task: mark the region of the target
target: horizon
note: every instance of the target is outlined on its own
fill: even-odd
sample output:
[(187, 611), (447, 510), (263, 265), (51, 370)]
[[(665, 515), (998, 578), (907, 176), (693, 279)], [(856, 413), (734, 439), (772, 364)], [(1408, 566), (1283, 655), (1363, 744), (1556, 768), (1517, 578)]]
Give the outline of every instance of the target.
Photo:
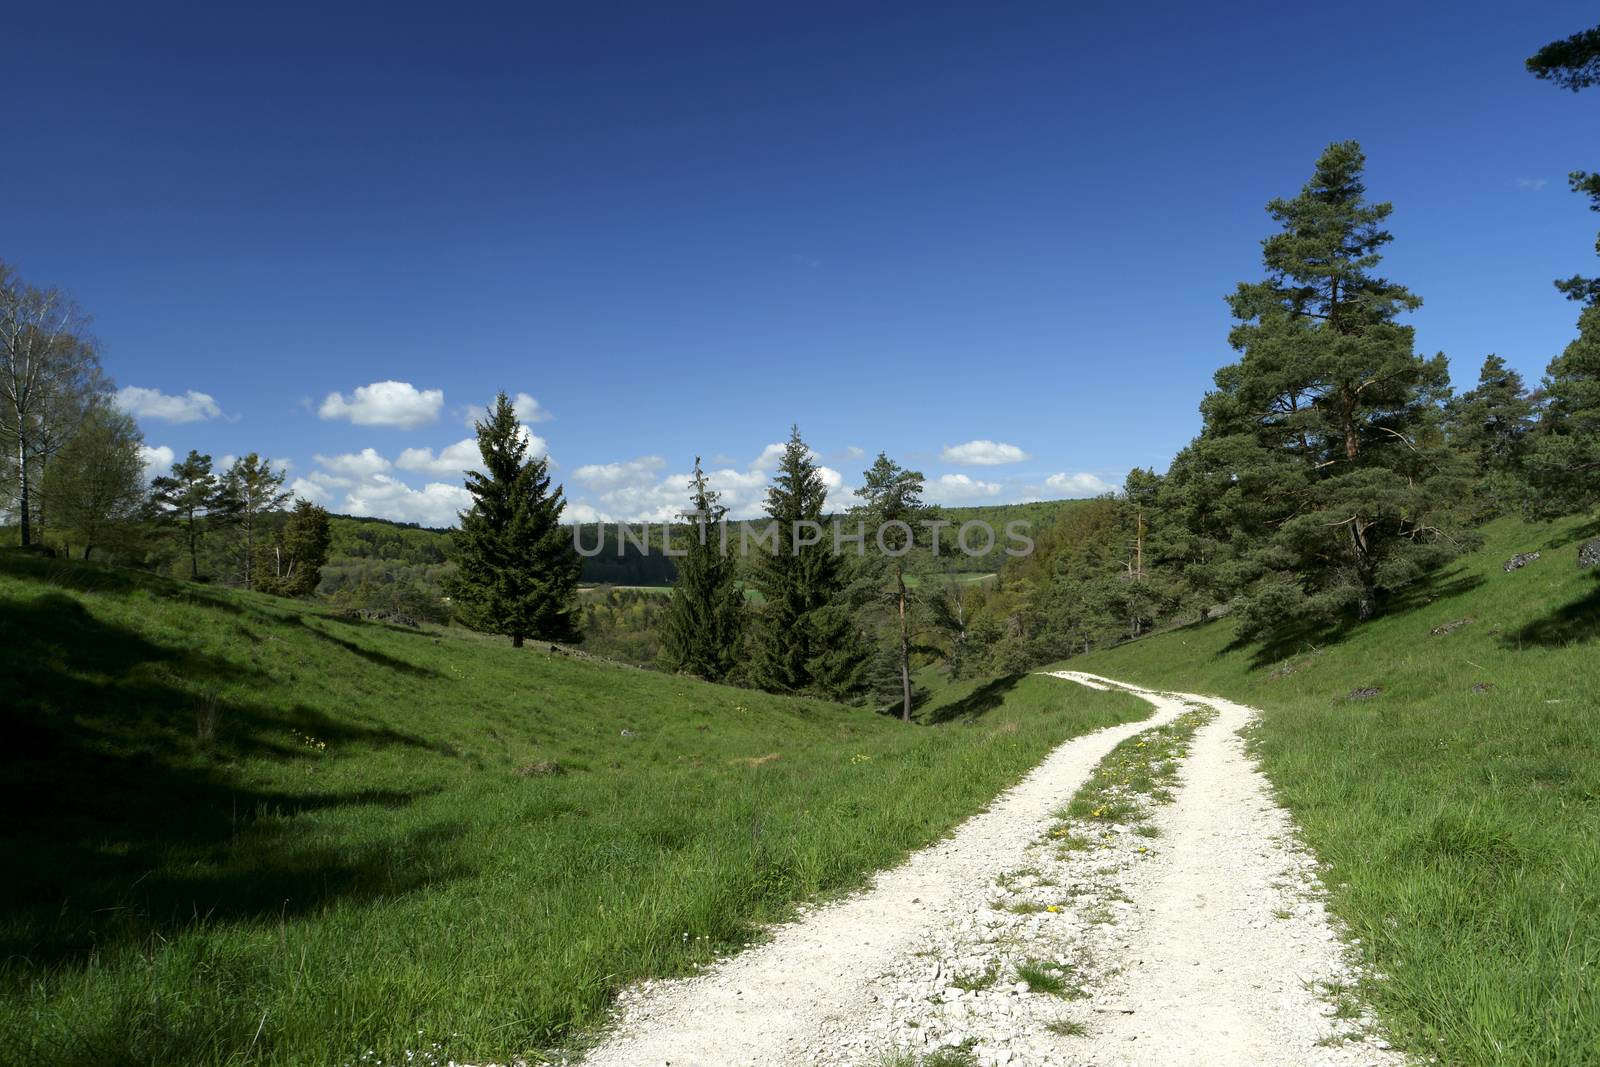
[[(1198, 403), (1217, 368), (1233, 360), (1224, 295), (1260, 275), (1267, 200), (1296, 193), (1324, 144), (1353, 137), (1367, 150), (1369, 196), (1395, 203), (1383, 272), (1418, 292), (1417, 351), (1447, 353), (1458, 391), (1492, 351), (1533, 382), (1575, 332), (1576, 311), (1549, 283), (1590, 263), (1593, 224), (1563, 175), (1581, 165), (1593, 104), (1527, 77), (1522, 59), (1583, 20), (1579, 5), (1479, 10), (1440, 27), (1422, 4), (1380, 7), (1387, 34), (1369, 40), (1366, 17), (1321, 26), (1314, 55), (1300, 49), (1304, 19), (1258, 5), (1218, 15), (1180, 8), (1144, 13), (1009, 11), (1004, 20), (951, 9), (725, 15), (639, 10), (626, 18), (506, 9), (442, 28), (421, 8), (393, 8), (380, 35), (360, 15), (279, 7), (271, 24), (241, 14), (203, 19), (97, 7), (92, 30), (65, 28), (88, 4), (23, 13), (17, 35), (38, 44), (6, 71), (21, 138), (40, 148), (13, 161), (4, 253), (29, 281), (70, 291), (91, 315), (123, 408), (139, 417), (154, 472), (192, 447), (224, 459), (254, 451), (287, 468), (296, 493), (337, 511), (435, 527), (454, 525), (474, 410), (505, 389), (566, 492), (569, 521), (660, 521), (681, 508), (691, 459), (700, 454), (736, 515), (755, 514), (783, 431), (797, 421), (841, 506), (879, 450), (928, 475), (928, 500), (953, 507), (1092, 496), (1116, 489), (1132, 467), (1162, 468), (1199, 428)], [(1340, 77), (1339, 113), (1323, 115), (1317, 92)]]

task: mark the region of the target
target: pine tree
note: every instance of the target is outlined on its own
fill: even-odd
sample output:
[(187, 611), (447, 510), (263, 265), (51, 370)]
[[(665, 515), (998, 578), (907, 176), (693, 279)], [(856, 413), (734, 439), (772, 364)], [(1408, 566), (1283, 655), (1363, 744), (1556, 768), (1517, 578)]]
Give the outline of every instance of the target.
[[(1600, 84), (1600, 26), (1546, 45), (1526, 61), (1526, 68), (1539, 79), (1551, 81), (1558, 86), (1576, 92)], [(1592, 304), (1600, 302), (1600, 279), (1575, 275), (1570, 278), (1556, 281), (1555, 286), (1570, 299)], [(1591, 210), (1600, 212), (1600, 174), (1578, 170), (1568, 174), (1569, 185), (1572, 191), (1588, 198)], [(1600, 239), (1596, 239), (1596, 251), (1600, 253)]]
[(1449, 376), (1443, 355), (1426, 360), (1414, 354), (1412, 329), (1395, 321), (1421, 302), (1405, 288), (1373, 273), (1391, 236), (1382, 226), (1392, 206), (1367, 202), (1362, 177), (1365, 158), (1354, 141), (1329, 145), (1299, 197), (1271, 201), (1267, 210), (1283, 228), (1262, 242), (1267, 279), (1240, 285), (1229, 301), (1238, 323), (1229, 338), (1243, 359), (1217, 372), (1217, 390), (1206, 399), (1204, 436), (1215, 442), (1232, 438), (1233, 476), (1259, 494), (1263, 512), (1237, 515), (1231, 538), (1240, 549), (1246, 631), (1256, 631), (1293, 618), (1329, 619), (1349, 608), (1362, 620), (1376, 614), (1380, 590), (1402, 586), (1460, 548), (1450, 533), (1459, 520), (1447, 453), (1434, 438)]
[(841, 700), (857, 696), (867, 688), (869, 653), (844, 601), (846, 585), (842, 559), (833, 550), (822, 527), (826, 490), (818, 467), (794, 426), (766, 499), (766, 511), (776, 535), (776, 549), (759, 557), (753, 582), (765, 599), (752, 650), (751, 678), (761, 687), (776, 692), (818, 692)]
[(225, 520), (231, 512), (231, 504), (212, 468), (212, 456), (191, 450), (186, 458), (173, 465), (170, 474), (152, 480), (150, 501), (157, 523), (174, 531), (185, 546), (190, 562), (190, 579), (199, 580), (198, 553), (205, 532), (214, 523)]
[(906, 557), (917, 547), (931, 510), (922, 500), (924, 477), (921, 472), (905, 469), (880, 451), (872, 467), (863, 473), (863, 485), (855, 493), (864, 502), (852, 512), (863, 520), (869, 556), (892, 576), (898, 641), (896, 664), (900, 691), (902, 720), (910, 723), (912, 709), (910, 600), (905, 580)]
[(1474, 518), (1485, 519), (1514, 510), (1523, 494), (1521, 474), (1535, 426), (1535, 404), (1519, 373), (1508, 368), (1499, 356), (1489, 355), (1482, 366), (1476, 387), (1451, 399), (1445, 408), (1444, 427), (1450, 444), (1467, 466), (1477, 504)]
[(246, 588), (251, 588), (256, 574), (255, 546), (262, 516), (280, 511), (293, 494), (283, 489), (286, 472), (276, 471), (256, 453), (252, 452), (233, 464), (222, 479), (222, 491), (228, 501), (231, 513), (230, 519), (240, 532), (240, 564), (239, 573)]
[(670, 603), (663, 622), (660, 664), (666, 670), (693, 674), (715, 682), (726, 678), (739, 663), (743, 623), (743, 592), (737, 581), (737, 559), (727, 550), (725, 519), (728, 509), (719, 503), (720, 493), (710, 488), (697, 455), (689, 487), (691, 527), (685, 555), (679, 558)]
[(1586, 307), (1580, 317), (1580, 334), (1550, 365), (1542, 385), (1546, 403), (1542, 412), (1537, 437), (1528, 458), (1528, 478), (1535, 492), (1530, 495), (1529, 511), (1537, 517), (1548, 518), (1592, 508), (1600, 503), (1600, 303)]
[(500, 393), (486, 420), (475, 424), (485, 473), (467, 472), (466, 486), (473, 499), (472, 507), (461, 515), (457, 539), (459, 572), (452, 586), (458, 617), (466, 625), (481, 632), (510, 635), (514, 647), (522, 647), (525, 637), (556, 641), (578, 639), (573, 607), (581, 560), (559, 518), (564, 508), (562, 487), (551, 488), (546, 457), (528, 458), (529, 439), (505, 393)]

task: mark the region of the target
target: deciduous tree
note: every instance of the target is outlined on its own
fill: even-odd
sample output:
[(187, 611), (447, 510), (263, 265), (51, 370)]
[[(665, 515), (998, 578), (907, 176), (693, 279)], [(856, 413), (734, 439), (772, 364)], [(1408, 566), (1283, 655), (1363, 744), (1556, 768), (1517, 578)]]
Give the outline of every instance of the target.
[(95, 549), (126, 544), (135, 529), (147, 492), (140, 447), (143, 439), (133, 419), (102, 403), (93, 405), (82, 422), (48, 466), (41, 495), (46, 499), (55, 524), (65, 528), (82, 544), (82, 557), (87, 560)]

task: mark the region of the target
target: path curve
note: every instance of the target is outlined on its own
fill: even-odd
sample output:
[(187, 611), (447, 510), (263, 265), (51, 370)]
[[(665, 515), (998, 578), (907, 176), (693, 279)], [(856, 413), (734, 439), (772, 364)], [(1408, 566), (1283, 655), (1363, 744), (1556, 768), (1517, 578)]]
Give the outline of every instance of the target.
[[(774, 929), (771, 938), (691, 978), (641, 984), (621, 995), (614, 1029), (583, 1060), (592, 1067), (877, 1064), (908, 1040), (962, 1042), (985, 1064), (1289, 1064), (1302, 1065), (1397, 1064), (1401, 1061), (1371, 1037), (1329, 1045), (1326, 1038), (1351, 1028), (1330, 1018), (1331, 1006), (1315, 988), (1351, 977), (1316, 891), (1311, 862), (1237, 736), (1254, 712), (1219, 699), (1148, 691), (1082, 672), (1060, 671), (1051, 675), (1089, 687), (1127, 689), (1154, 705), (1152, 717), (1078, 737), (1057, 747), (1018, 784), (943, 840), (876, 876), (865, 890)], [(1195, 703), (1216, 707), (1218, 718), (1197, 733), (1180, 775), (1179, 799), (1156, 818), (1162, 834), (1146, 863), (1129, 864), (1118, 889), (1128, 921), (1105, 929), (1053, 914), (1024, 917), (1029, 937), (1061, 937), (1061, 952), (1092, 942), (1121, 954), (1095, 995), (1093, 1023), (1082, 1036), (1058, 1036), (1045, 1025), (1061, 1018), (1054, 1000), (1007, 986), (965, 1004), (960, 990), (945, 988), (952, 965), (928, 958), (943, 953), (997, 951), (1013, 931), (995, 931), (995, 878), (1044, 848), (1056, 814), (1118, 742), (1177, 717)], [(964, 1028), (920, 1023), (910, 1015), (931, 1010), (958, 1012)], [(1286, 891), (1300, 901), (1285, 915)]]

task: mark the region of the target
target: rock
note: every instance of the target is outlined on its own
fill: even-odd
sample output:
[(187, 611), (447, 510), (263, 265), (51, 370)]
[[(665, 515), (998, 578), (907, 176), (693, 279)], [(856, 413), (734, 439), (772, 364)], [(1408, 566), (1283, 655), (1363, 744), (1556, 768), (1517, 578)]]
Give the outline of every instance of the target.
[(1446, 635), (1471, 623), (1475, 620), (1469, 616), (1452, 621), (1436, 627), (1431, 630), (1430, 634), (1435, 636)]
[(1595, 538), (1581, 546), (1578, 553), (1578, 563), (1579, 569), (1588, 569), (1593, 567), (1600, 566), (1600, 538)]
[(1359, 700), (1371, 698), (1380, 695), (1383, 691), (1382, 687), (1372, 686), (1370, 687), (1359, 687), (1351, 690), (1348, 695), (1348, 699), (1353, 700)]
[(1482, 695), (1494, 691), (1496, 687), (1494, 683), (1486, 682), (1478, 682), (1471, 685), (1471, 691), (1475, 694)]
[(1520, 553), (1512, 556), (1503, 566), (1503, 570), (1508, 573), (1519, 569), (1539, 560), (1542, 554), (1538, 551), (1529, 553)]

